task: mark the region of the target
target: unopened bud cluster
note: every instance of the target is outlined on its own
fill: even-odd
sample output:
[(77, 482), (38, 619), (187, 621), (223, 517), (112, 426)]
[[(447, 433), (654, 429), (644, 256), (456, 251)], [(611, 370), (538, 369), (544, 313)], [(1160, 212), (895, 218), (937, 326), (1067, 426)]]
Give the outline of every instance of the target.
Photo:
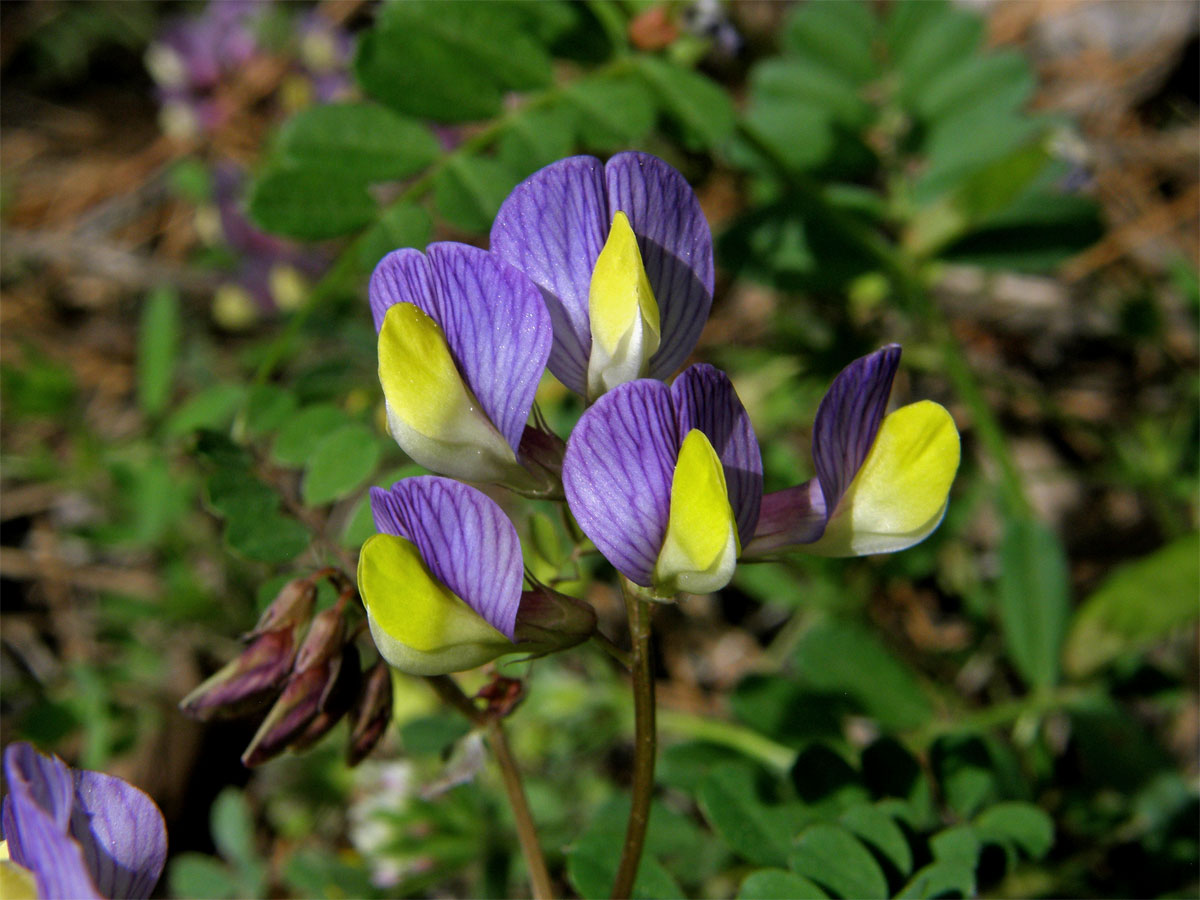
[(257, 766), (288, 749), (301, 750), (313, 745), (348, 714), (351, 736), (346, 756), (352, 766), (366, 757), (381, 739), (391, 715), (391, 680), (387, 665), (380, 661), (364, 674), (353, 633), (347, 628), (346, 601), (353, 591), (347, 588), (334, 606), (314, 614), (317, 592), (316, 581), (312, 578), (298, 578), (286, 584), (261, 617), (254, 629), (246, 635), (247, 649), (193, 691), (179, 704), (183, 713), (201, 720), (241, 717), (269, 710), (242, 758), (244, 765)]

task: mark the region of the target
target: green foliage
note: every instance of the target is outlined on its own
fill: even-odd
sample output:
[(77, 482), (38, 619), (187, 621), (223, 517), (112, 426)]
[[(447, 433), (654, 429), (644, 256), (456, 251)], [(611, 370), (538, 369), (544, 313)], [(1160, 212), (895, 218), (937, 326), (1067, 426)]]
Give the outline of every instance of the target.
[(1000, 621), (1007, 646), (1013, 662), (1027, 684), (1036, 689), (1048, 689), (1058, 680), (1060, 667), (1059, 658), (1068, 622), (1070, 607), (1068, 575), (1065, 554), (1055, 534), (1044, 525), (1034, 520), (1015, 518), (1009, 521), (1001, 548), (1002, 571), (998, 586)]
[(1194, 589), (1200, 581), (1200, 535), (1193, 533), (1176, 540), (1156, 552), (1115, 569), (1102, 585), (1086, 599), (1073, 616), (1064, 652), (1066, 669), (1074, 676), (1088, 675), (1122, 655), (1140, 650), (1195, 621), (1199, 614)]

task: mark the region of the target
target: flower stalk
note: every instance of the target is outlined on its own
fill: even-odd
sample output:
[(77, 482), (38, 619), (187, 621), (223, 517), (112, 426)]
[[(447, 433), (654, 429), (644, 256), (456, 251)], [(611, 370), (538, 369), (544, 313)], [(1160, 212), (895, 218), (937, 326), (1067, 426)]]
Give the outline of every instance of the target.
[(517, 766), (503, 728), (502, 715), (482, 709), (473, 702), (449, 675), (427, 676), (426, 680), (442, 700), (459, 711), (475, 725), (484, 728), (500, 771), (508, 799), (513, 812), (519, 842), (530, 876), (532, 896), (537, 900), (550, 900), (553, 895), (551, 880)]
[(611, 896), (615, 898), (627, 898), (631, 895), (644, 847), (654, 784), (654, 773), (657, 749), (655, 691), (650, 650), (652, 601), (643, 598), (641, 589), (623, 576), (621, 584), (628, 617), (631, 638), (631, 660), (635, 723), (635, 742), (631, 809), (621, 856)]

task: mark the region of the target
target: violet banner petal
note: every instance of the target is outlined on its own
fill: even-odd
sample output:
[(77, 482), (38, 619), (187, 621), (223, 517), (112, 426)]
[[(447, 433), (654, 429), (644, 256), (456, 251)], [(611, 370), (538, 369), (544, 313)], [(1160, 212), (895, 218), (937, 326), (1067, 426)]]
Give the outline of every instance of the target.
[(396, 303), (405, 302), (413, 303), (432, 316), (428, 308), (432, 305), (432, 289), (430, 268), (424, 255), (415, 249), (405, 248), (390, 252), (380, 260), (372, 274), (368, 287), (369, 301), (377, 334), (381, 328), (388, 309)]
[(819, 481), (814, 478), (802, 484), (763, 496), (758, 520), (753, 540), (743, 547), (743, 558), (763, 558), (796, 545), (812, 543), (819, 539), (825, 531), (827, 520), (824, 500)]
[(524, 569), (517, 531), (498, 505), (480, 491), (454, 480), (435, 476), (416, 476), (403, 479), (387, 490), (371, 488), (371, 505), (378, 531), (403, 537), (415, 544), (431, 573), (497, 630), (513, 640)]
[(753, 539), (763, 492), (763, 478), (761, 454), (749, 416), (725, 373), (708, 364), (697, 364), (687, 368), (675, 381), (671, 389), (681, 441), (694, 428), (702, 431), (708, 438), (722, 463), (741, 546), (745, 547)]
[(681, 366), (696, 344), (711, 307), (714, 283), (712, 233), (692, 188), (678, 171), (657, 157), (645, 153), (625, 152), (612, 157), (604, 167), (609, 223), (617, 210), (625, 212), (637, 237), (642, 259), (660, 311), (661, 344), (649, 363), (649, 377), (666, 379)]
[(456, 365), (487, 417), (516, 452), (531, 407), (538, 382), (545, 368), (553, 337), (552, 322), (537, 288), (522, 273), (483, 250), (468, 245), (444, 242), (429, 245), (426, 255), (407, 249), (391, 252), (376, 266), (369, 288), (372, 311), (378, 331), (389, 308), (396, 303), (409, 302), (421, 309), (441, 327)]
[[(98, 900), (101, 896), (92, 881), (83, 851), (64, 826), (60, 827), (53, 816), (31, 801), (24, 804), (19, 799), (11, 804), (11, 815), (6, 815), (6, 838), (12, 860), (33, 872), (39, 897), (48, 900)], [(8, 822), (9, 818), (14, 822), (10, 831)]]
[(466, 381), (490, 420), (516, 452), (551, 348), (553, 328), (546, 306), (537, 288), (526, 275), (486, 251), (468, 245), (445, 242), (429, 245), (427, 252), (432, 271), (433, 306), (424, 310), (441, 325), (452, 353)]
[(104, 897), (147, 898), (161, 877), (167, 854), (167, 839), (165, 821), (154, 801), (142, 791), (116, 777), (93, 771), (74, 771), (75, 803), (71, 821), (71, 832), (81, 847), (96, 888)]
[(812, 452), (817, 475), (823, 492), (827, 516), (831, 515), (870, 451), (884, 415), (901, 354), (900, 345), (892, 344), (851, 363), (837, 376), (820, 404), (815, 418), (812, 440)]
[(490, 235), (490, 251), (525, 273), (540, 288), (553, 325), (553, 345), (549, 358), (549, 369), (565, 386), (581, 395), (586, 394), (588, 360), (590, 353), (589, 294), (592, 271), (603, 246), (612, 220), (606, 203), (603, 164), (592, 156), (565, 158), (534, 173), (514, 188), (497, 213)]
[(570, 510), (585, 533), (615, 568), (638, 584), (649, 587), (668, 524), (672, 478), (680, 444), (670, 392), (664, 383), (645, 379), (625, 383), (608, 392), (584, 413), (569, 438), (563, 465), (563, 483)]
[(31, 803), (48, 815), (58, 828), (65, 832), (70, 818), (73, 801), (73, 789), (70, 769), (59, 757), (42, 754), (29, 743), (22, 741), (10, 744), (4, 751), (3, 760), (5, 778), (10, 794), (21, 807)]

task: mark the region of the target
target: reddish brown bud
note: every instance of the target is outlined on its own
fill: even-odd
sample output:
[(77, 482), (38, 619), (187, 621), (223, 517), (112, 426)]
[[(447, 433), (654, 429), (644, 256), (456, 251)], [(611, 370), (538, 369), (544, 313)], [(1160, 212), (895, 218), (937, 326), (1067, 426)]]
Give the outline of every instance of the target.
[(273, 601), (264, 611), (255, 627), (248, 637), (254, 637), (271, 631), (298, 626), (308, 621), (312, 614), (317, 594), (316, 586), (309, 578), (300, 578), (291, 581), (284, 585)]
[(196, 719), (230, 718), (248, 714), (265, 706), (284, 685), (291, 670), (296, 650), (297, 628), (290, 627), (261, 634), (237, 657), (191, 692), (180, 704), (181, 711)]
[(243, 764), (249, 767), (257, 766), (282, 752), (298, 734), (303, 731), (317, 714), (322, 700), (332, 679), (336, 678), (341, 659), (340, 654), (336, 659), (293, 674), (283, 691), (264, 719), (242, 757)]
[(337, 678), (330, 684), (319, 704), (318, 712), (299, 735), (290, 742), (291, 749), (301, 750), (313, 745), (330, 730), (353, 706), (361, 688), (362, 678), (359, 653), (355, 645), (349, 643), (343, 649)]
[(335, 606), (318, 613), (314, 618), (294, 663), (296, 672), (302, 672), (340, 655), (345, 641), (345, 625), (342, 608)]
[(390, 668), (381, 660), (367, 673), (363, 687), (350, 714), (351, 731), (347, 751), (347, 761), (350, 766), (355, 766), (371, 753), (384, 734), (392, 716), (392, 684)]

